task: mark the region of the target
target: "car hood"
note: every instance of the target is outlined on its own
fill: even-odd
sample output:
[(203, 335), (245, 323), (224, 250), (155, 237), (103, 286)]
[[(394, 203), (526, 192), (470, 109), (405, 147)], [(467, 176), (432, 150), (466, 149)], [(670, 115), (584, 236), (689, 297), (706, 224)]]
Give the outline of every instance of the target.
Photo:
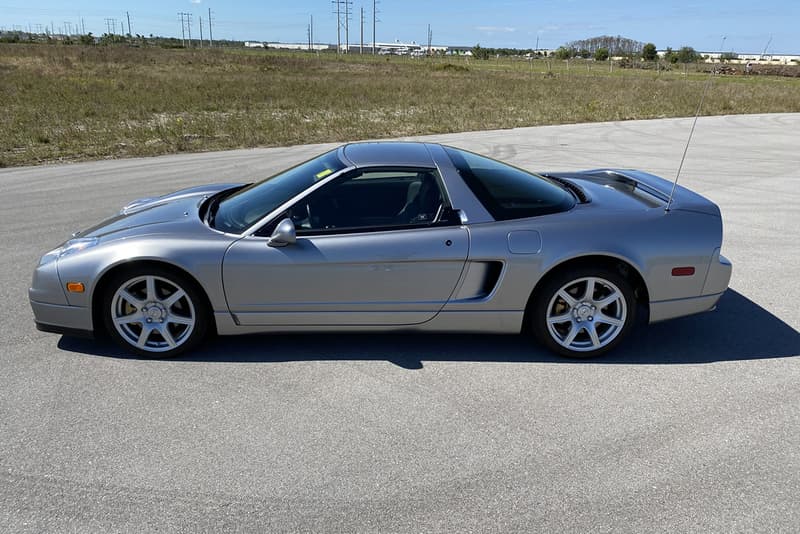
[(124, 206), (118, 214), (88, 229), (75, 233), (72, 237), (96, 237), (100, 238), (119, 233), (127, 230), (151, 228), (168, 223), (179, 223), (186, 221), (193, 223), (200, 223), (198, 215), (199, 207), (206, 198), (217, 193), (243, 184), (228, 183), (200, 186), (186, 189), (158, 197), (138, 199)]

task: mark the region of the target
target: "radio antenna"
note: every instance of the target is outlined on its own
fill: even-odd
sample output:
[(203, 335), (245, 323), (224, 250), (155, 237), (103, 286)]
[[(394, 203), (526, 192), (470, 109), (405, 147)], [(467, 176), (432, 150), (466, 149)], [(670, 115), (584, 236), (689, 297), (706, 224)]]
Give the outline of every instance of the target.
[[(713, 67), (703, 90), (700, 101), (697, 108), (692, 125), (673, 184), (665, 210), (665, 214), (669, 212), (673, 201), (674, 195), (681, 172), (695, 129), (697, 122), (699, 116), (708, 90), (711, 85), (714, 76), (716, 72), (716, 67)], [(724, 47), (726, 36), (724, 36), (719, 49), (721, 54)]]

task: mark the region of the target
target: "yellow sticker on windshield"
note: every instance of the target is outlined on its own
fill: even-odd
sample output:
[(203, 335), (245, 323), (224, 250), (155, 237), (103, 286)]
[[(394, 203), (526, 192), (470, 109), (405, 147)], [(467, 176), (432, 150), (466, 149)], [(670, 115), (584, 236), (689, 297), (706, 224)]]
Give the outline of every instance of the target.
[(329, 169), (325, 169), (315, 175), (317, 181), (318, 180), (319, 180), (331, 174), (332, 174), (333, 171)]

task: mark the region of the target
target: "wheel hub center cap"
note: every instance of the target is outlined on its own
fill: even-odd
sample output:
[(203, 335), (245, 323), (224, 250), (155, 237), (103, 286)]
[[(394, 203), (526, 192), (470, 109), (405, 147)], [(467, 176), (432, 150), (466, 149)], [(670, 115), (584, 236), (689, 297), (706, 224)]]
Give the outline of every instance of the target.
[(157, 304), (154, 304), (147, 307), (146, 316), (151, 319), (155, 321), (160, 320), (166, 315), (166, 310), (161, 306)]
[(586, 304), (580, 304), (575, 310), (575, 316), (581, 319), (586, 319), (591, 316), (592, 311), (590, 306)]

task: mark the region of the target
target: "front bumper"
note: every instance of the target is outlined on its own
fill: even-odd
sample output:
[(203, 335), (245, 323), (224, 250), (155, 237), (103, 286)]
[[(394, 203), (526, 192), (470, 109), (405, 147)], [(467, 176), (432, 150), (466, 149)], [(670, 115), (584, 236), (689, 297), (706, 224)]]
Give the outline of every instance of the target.
[(58, 333), (72, 336), (89, 337), (93, 336), (92, 314), (90, 308), (44, 303), (31, 300), (30, 303), (33, 311), (37, 329), (42, 331)]

